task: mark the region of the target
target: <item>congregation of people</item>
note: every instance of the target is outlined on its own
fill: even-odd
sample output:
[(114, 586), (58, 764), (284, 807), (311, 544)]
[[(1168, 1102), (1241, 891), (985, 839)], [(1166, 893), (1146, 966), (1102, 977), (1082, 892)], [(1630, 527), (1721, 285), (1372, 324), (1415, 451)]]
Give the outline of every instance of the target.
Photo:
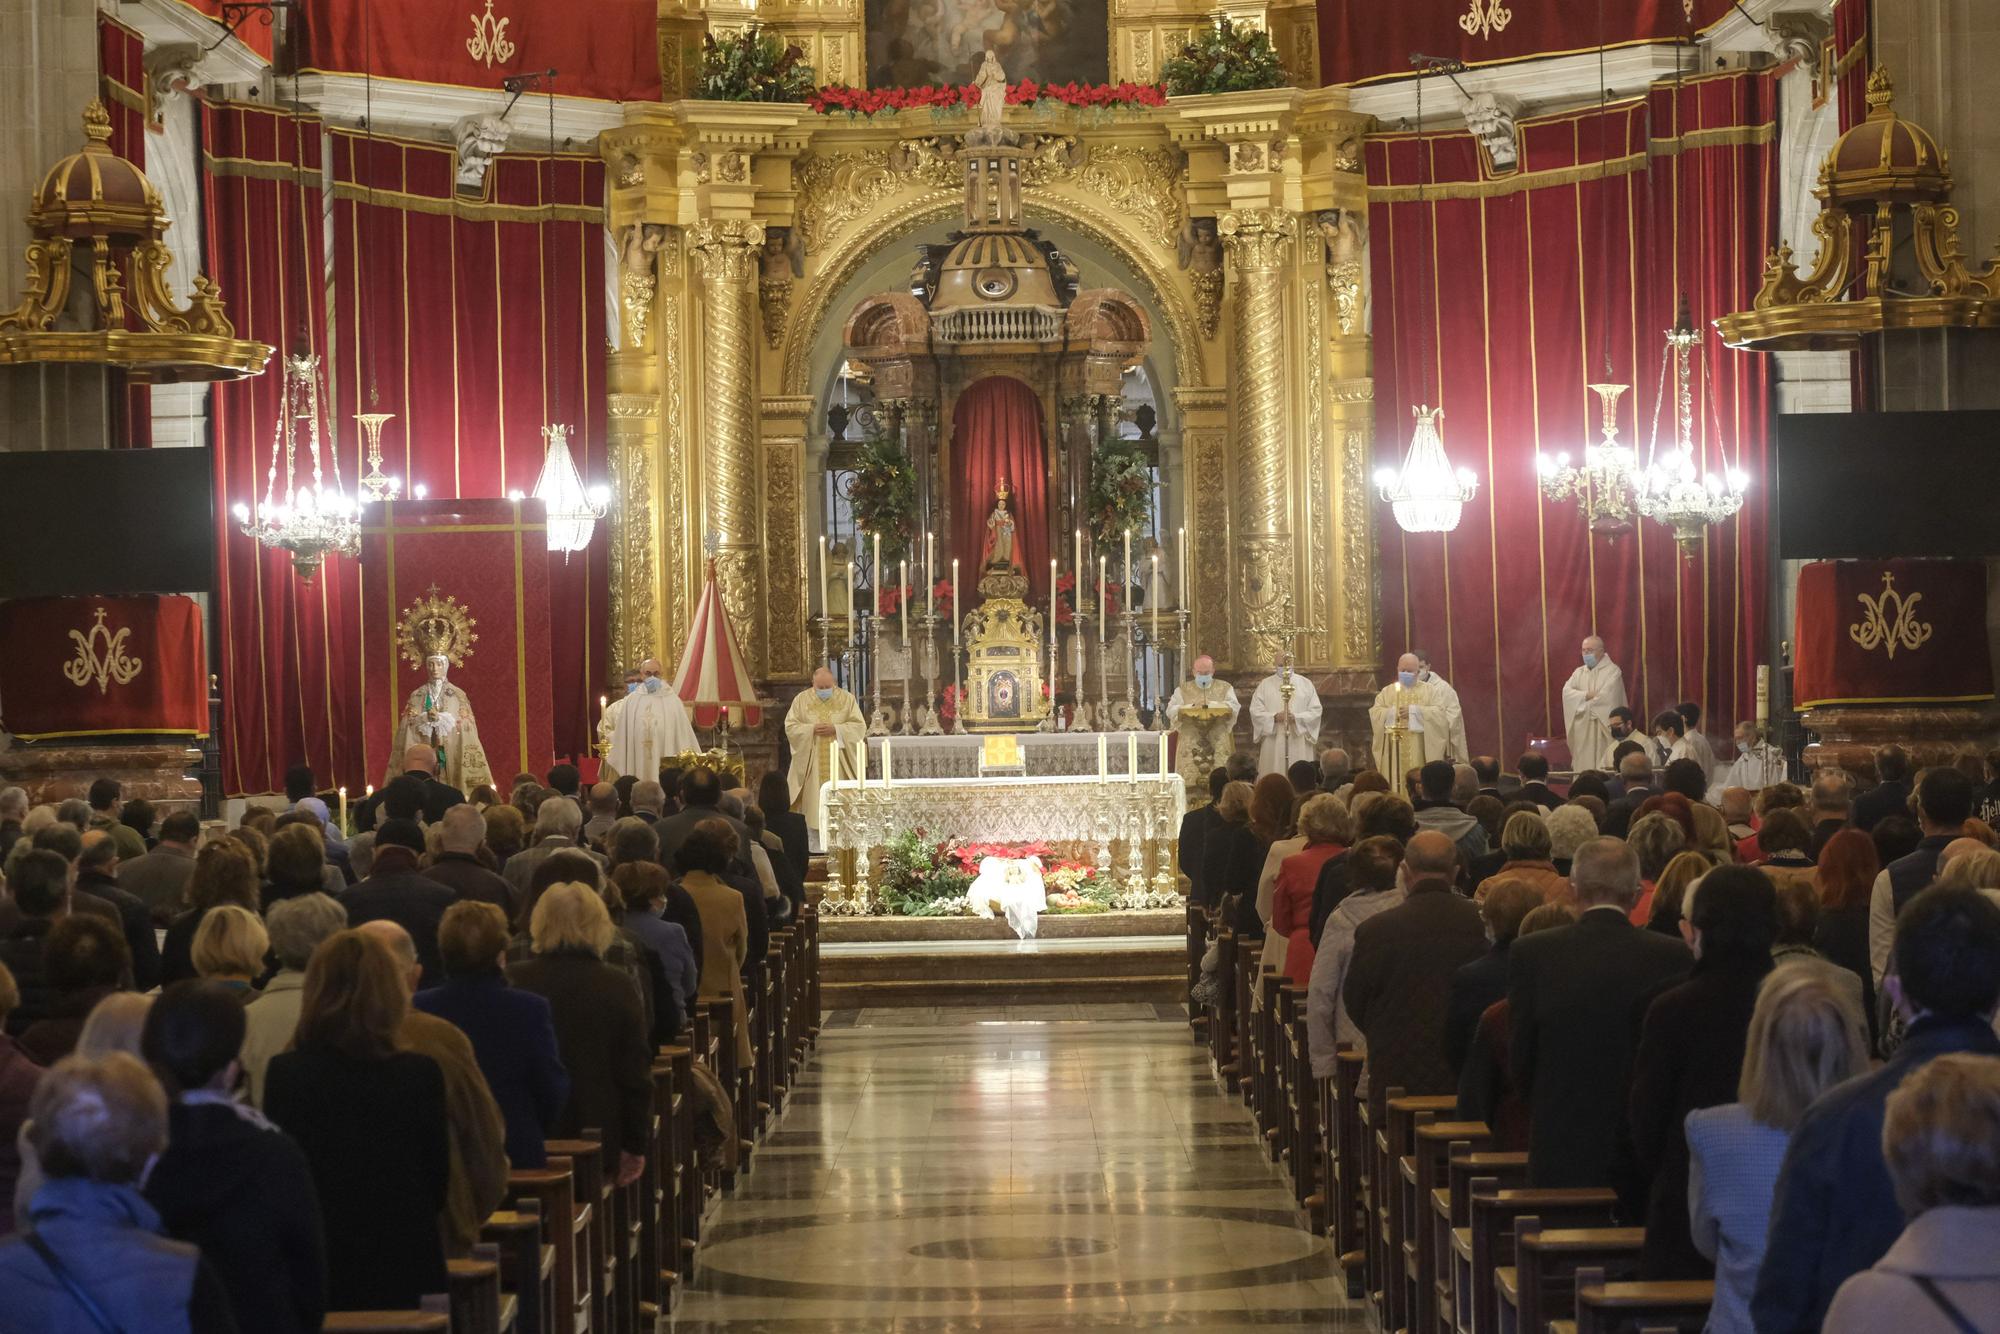
[(623, 1187), (640, 1178), (653, 1145), (654, 1053), (683, 1037), (698, 1006), (732, 996), (738, 1060), (749, 1060), (743, 974), (805, 906), (806, 832), (781, 772), (749, 794), (706, 767), (584, 787), (573, 765), (462, 794), (439, 779), (431, 749), (412, 746), (401, 774), (357, 806), (345, 830), (304, 766), (289, 772), (284, 806), (250, 805), (234, 829), (155, 809), (102, 779), (81, 799), (33, 807), (19, 787), (0, 797), (0, 1331), (315, 1331), (332, 1311), (408, 1310), (447, 1288), (447, 1259), (468, 1256), (516, 1170), (543, 1167), (549, 1142), (601, 1135), (604, 1179)]
[[(1661, 713), (1645, 738), (1621, 694), (1605, 718), (1609, 766), (1553, 783), (1545, 755), (1531, 750), (1506, 774), (1493, 758), (1431, 759), (1396, 778), (1337, 749), (1273, 773), (1241, 751), (1209, 775), (1209, 801), (1185, 816), (1178, 851), (1209, 938), (1192, 1000), (1211, 1025), (1272, 1006), (1257, 977), (1301, 994), (1310, 1075), (1329, 1082), (1341, 1057), (1362, 1056), (1357, 1095), (1378, 1127), (1388, 1095), (1436, 1095), (1459, 1121), (1487, 1127), (1486, 1150), (1526, 1153), (1526, 1186), (1615, 1190), (1617, 1222), (1645, 1229), (1636, 1272), (1644, 1280), (1712, 1279), (1711, 1332), (2000, 1330), (2000, 833), (2000, 751), (1987, 756), (1983, 785), (1957, 766), (1915, 771), (1901, 747), (1879, 748), (1871, 786), (1834, 767), (1793, 784), (1750, 726), (1737, 729), (1738, 759), (1719, 764), (1686, 711)], [(1224, 935), (1249, 978), (1232, 1005), (1220, 970)]]

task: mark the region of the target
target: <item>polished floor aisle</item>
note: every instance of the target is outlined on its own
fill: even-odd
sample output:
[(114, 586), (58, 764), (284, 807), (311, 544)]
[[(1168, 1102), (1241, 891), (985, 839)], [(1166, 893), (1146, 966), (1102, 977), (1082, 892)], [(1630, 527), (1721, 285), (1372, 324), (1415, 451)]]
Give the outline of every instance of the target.
[(1134, 1329), (1362, 1330), (1364, 1317), (1339, 1294), (1328, 1244), (1300, 1226), (1286, 1182), (1264, 1156), (1241, 1104), (1224, 1098), (1186, 1024), (1151, 1006), (1028, 1007), (985, 1016), (971, 1010), (838, 1012), (830, 1016), (810, 1071), (737, 1192), (720, 1207), (704, 1237), (698, 1270), (670, 1326), (677, 1331), (996, 1331)]

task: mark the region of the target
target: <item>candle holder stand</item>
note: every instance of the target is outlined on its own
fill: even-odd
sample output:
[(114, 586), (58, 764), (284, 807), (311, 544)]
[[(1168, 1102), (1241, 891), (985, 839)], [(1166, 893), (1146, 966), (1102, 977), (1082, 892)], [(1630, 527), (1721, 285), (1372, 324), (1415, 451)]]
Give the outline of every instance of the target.
[(943, 731), (938, 718), (936, 685), (938, 648), (936, 630), (940, 620), (933, 613), (928, 612), (915, 618), (920, 635), (918, 643), (923, 663), (926, 687), (917, 715), (917, 734), (927, 736), (942, 735)]

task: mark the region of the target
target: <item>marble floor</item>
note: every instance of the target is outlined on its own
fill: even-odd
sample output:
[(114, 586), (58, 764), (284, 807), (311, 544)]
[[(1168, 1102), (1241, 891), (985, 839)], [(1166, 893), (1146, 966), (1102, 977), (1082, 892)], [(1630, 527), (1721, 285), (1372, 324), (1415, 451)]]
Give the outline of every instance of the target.
[(746, 1177), (710, 1218), (694, 1277), (669, 1325), (674, 1331), (907, 1332), (1145, 1329), (1362, 1331), (1366, 1317), (1342, 1295), (1328, 1243), (1301, 1227), (1286, 1181), (1264, 1155), (1241, 1103), (1224, 1098), (1186, 1024), (1163, 1006), (1026, 1006), (983, 1018), (971, 1010), (835, 1012), (824, 1027), (815, 1059)]

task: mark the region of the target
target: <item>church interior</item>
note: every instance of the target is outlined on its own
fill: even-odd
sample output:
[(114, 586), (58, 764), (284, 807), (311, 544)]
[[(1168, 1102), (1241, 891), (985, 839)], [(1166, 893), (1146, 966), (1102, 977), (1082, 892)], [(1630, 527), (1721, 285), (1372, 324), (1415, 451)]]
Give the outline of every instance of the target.
[(2000, 1329), (2000, 523), (2000, 136), (1974, 93), (2000, 24), (1989, 0), (407, 0), (0, 0), (0, 905), (0, 1331), (484, 1334), (1182, 1329), (1524, 1334)]

